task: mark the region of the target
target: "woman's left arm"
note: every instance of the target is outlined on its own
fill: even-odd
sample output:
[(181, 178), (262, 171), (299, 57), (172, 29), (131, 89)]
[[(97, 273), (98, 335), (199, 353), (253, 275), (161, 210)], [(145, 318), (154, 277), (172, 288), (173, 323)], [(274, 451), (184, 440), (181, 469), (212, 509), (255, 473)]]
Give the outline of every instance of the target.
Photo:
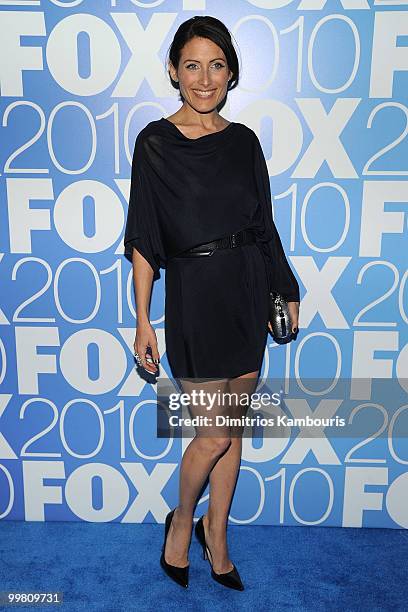
[[(287, 300), (289, 311), (292, 321), (292, 330), (295, 334), (298, 328), (298, 324), (300, 300), (299, 284), (289, 264), (284, 251), (281, 240), (273, 219), (272, 210), (272, 199), (268, 169), (261, 145), (258, 138), (254, 132), (255, 138), (255, 177), (258, 194), (263, 212), (264, 224), (264, 235), (261, 244), (264, 252), (267, 258), (268, 265), (269, 289), (277, 291)], [(268, 327), (272, 331), (270, 322)]]

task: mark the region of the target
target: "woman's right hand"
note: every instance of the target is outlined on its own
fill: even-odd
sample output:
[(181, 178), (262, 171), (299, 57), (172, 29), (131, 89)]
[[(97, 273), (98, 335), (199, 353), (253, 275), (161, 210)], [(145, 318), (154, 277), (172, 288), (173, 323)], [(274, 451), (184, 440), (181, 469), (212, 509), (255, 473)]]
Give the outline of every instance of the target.
[[(157, 339), (155, 331), (149, 322), (144, 323), (139, 323), (136, 329), (136, 334), (134, 344), (134, 352), (140, 356), (141, 360), (140, 364), (144, 369), (150, 373), (156, 374), (158, 371), (158, 365), (154, 365), (151, 360), (152, 359), (157, 364), (160, 362), (160, 357), (157, 345)], [(147, 351), (149, 346), (151, 350), (151, 354)]]

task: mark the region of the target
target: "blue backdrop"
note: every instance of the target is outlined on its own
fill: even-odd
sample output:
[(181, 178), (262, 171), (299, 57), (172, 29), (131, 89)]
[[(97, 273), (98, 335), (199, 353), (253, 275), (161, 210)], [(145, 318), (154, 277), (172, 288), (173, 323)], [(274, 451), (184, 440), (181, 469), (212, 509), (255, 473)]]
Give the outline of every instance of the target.
[[(408, 3), (400, 1), (330, 0), (155, 0), (44, 0), (0, 1), (1, 172), (0, 272), (1, 276), (0, 333), (0, 515), (1, 519), (161, 522), (178, 500), (178, 467), (188, 440), (156, 438), (155, 388), (136, 373), (133, 352), (135, 313), (131, 266), (123, 255), (123, 233), (130, 183), (130, 166), (136, 134), (150, 121), (174, 113), (180, 104), (166, 74), (165, 55), (178, 25), (195, 14), (210, 14), (222, 19), (231, 30), (239, 49), (242, 69), (240, 86), (230, 93), (222, 115), (252, 127), (260, 137), (270, 173), (275, 221), (301, 288), (300, 332), (296, 342), (280, 347), (269, 338), (258, 389), (275, 377), (368, 380), (354, 406), (367, 425), (357, 437), (329, 437), (244, 440), (241, 469), (229, 520), (235, 523), (408, 528), (408, 476), (407, 411), (408, 346), (407, 259), (408, 147), (407, 139)], [(164, 269), (154, 284), (151, 317), (160, 345), (162, 377), (170, 376), (164, 344)], [(370, 381), (392, 381), (400, 392), (397, 404), (378, 403), (370, 392)], [(208, 502), (207, 490), (196, 509), (200, 515)], [(310, 396), (310, 411), (317, 409), (321, 397)]]

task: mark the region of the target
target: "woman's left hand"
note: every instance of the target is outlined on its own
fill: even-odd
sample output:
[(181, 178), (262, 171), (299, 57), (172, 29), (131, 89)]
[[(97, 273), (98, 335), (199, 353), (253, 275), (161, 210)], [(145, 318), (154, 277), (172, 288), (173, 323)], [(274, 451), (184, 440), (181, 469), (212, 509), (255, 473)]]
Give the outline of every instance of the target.
[[(288, 302), (288, 308), (289, 312), (292, 322), (292, 333), (297, 333), (298, 329), (298, 325), (299, 311), (300, 302), (295, 302), (291, 301), (293, 302)], [(270, 331), (273, 332), (272, 326), (270, 321), (269, 320), (268, 325)]]
[(288, 302), (288, 307), (289, 313), (291, 317), (292, 323), (292, 333), (297, 333), (298, 329), (299, 309), (300, 302)]

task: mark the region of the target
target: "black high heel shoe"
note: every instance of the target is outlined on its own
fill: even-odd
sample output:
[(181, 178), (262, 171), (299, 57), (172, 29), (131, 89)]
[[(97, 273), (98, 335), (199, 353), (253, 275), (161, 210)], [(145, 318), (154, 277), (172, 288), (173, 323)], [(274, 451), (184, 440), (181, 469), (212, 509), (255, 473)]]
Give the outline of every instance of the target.
[(203, 550), (203, 559), (207, 558), (211, 566), (211, 575), (214, 580), (227, 587), (242, 591), (244, 590), (244, 586), (242, 582), (237, 569), (233, 563), (233, 569), (226, 573), (217, 574), (213, 569), (212, 561), (208, 555), (212, 558), (211, 552), (206, 544), (204, 527), (203, 522), (203, 515), (197, 522), (195, 528), (195, 532)]
[(175, 509), (174, 509), (167, 514), (165, 522), (165, 534), (164, 543), (162, 547), (162, 553), (160, 559), (160, 563), (167, 575), (180, 585), (184, 587), (188, 587), (189, 564), (184, 567), (180, 567), (174, 566), (166, 562), (164, 552), (165, 554), (165, 549), (168, 532), (171, 524)]

